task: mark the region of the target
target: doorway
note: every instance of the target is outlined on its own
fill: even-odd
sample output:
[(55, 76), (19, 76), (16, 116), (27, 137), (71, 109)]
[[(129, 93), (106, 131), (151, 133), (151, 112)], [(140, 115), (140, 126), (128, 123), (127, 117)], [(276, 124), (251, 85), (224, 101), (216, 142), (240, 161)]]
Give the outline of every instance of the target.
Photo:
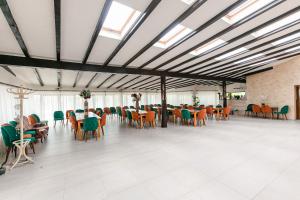
[(300, 86), (298, 85), (296, 86), (295, 87), (295, 101), (296, 107), (295, 105), (296, 109), (296, 119), (299, 120), (300, 118)]

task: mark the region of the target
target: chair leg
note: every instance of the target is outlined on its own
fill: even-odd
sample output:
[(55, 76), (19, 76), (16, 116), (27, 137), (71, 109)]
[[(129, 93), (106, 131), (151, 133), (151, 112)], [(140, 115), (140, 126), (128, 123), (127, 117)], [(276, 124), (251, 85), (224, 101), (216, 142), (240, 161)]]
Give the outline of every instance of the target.
[(30, 146), (33, 151), (34, 155), (35, 153), (35, 149), (33, 143), (30, 143)]
[(286, 121), (287, 120), (287, 116), (288, 115), (284, 114), (285, 116)]
[(102, 125), (101, 128), (103, 134), (104, 136), (104, 130)]
[(6, 156), (5, 160), (2, 164), (2, 165), (6, 164), (7, 161), (11, 150), (11, 147), (8, 147), (6, 151)]
[(54, 127), (56, 127), (56, 119), (55, 122)]

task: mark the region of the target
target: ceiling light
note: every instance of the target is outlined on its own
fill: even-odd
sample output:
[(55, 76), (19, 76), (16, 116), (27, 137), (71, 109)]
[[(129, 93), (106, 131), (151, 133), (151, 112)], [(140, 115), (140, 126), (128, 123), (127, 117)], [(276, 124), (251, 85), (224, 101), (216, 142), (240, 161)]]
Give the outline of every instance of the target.
[(111, 38), (120, 40), (128, 31), (138, 18), (141, 13), (140, 11), (135, 10), (132, 8), (120, 3), (113, 1), (109, 10), (107, 17), (106, 17), (99, 35)]
[(222, 55), (214, 59), (218, 60), (222, 60), (226, 58), (234, 55), (244, 51), (246, 51), (248, 50), (244, 47), (237, 49), (228, 53)]
[(222, 19), (228, 23), (231, 24), (233, 24), (248, 16), (258, 10), (274, 1), (275, 0), (249, 0), (239, 6), (235, 9), (230, 12), (225, 16)]
[(227, 42), (223, 41), (225, 40), (220, 39), (217, 39), (213, 40), (213, 41), (206, 44), (191, 52), (189, 52), (193, 55), (195, 55), (195, 56), (207, 51), (216, 47)]
[(189, 5), (190, 5), (196, 1), (197, 0), (180, 0), (183, 2)]
[(252, 59), (264, 56), (264, 54), (260, 53), (261, 54), (257, 54), (244, 59), (234, 62), (235, 64), (239, 64), (244, 62), (247, 61), (252, 60)]

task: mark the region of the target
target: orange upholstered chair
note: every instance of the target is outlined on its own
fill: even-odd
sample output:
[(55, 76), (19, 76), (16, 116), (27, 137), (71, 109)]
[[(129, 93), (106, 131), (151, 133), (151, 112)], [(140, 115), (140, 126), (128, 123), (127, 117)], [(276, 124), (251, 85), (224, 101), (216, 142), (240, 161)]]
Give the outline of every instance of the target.
[(181, 120), (181, 110), (179, 109), (174, 109), (174, 113), (175, 121), (176, 122), (178, 118)]
[(272, 109), (270, 106), (266, 105), (264, 106), (262, 106), (261, 111), (263, 115), (263, 117), (265, 117), (266, 118), (268, 114), (271, 118), (273, 118), (273, 114)]
[(253, 114), (256, 114), (254, 115), (259, 116), (260, 112), (261, 114), (261, 110), (260, 106), (259, 106), (255, 104), (252, 105), (252, 110)]
[(111, 114), (110, 109), (111, 108), (105, 107), (104, 109), (104, 113), (107, 113), (105, 114), (110, 115)]
[(231, 111), (230, 107), (225, 107), (223, 110), (223, 117), (225, 120), (229, 119), (230, 111)]
[(122, 118), (120, 119), (125, 120), (127, 116), (126, 114), (126, 110), (124, 109), (122, 109)]
[(194, 107), (192, 106), (188, 106), (188, 110), (194, 110)]
[(213, 116), (213, 107), (209, 106), (207, 107), (206, 108), (206, 112), (207, 116), (211, 118), (212, 120)]
[(76, 136), (78, 129), (78, 125), (76, 121), (75, 116), (70, 116), (69, 118), (71, 125), (71, 127), (74, 133), (75, 140), (76, 140)]
[(70, 118), (70, 112), (74, 111), (72, 110), (67, 110), (66, 113), (66, 119), (67, 121), (66, 123), (67, 125)]
[(103, 128), (106, 124), (106, 113), (104, 113), (101, 117), (100, 122), (101, 129), (102, 131), (103, 136), (104, 134), (104, 129)]
[(134, 111), (131, 112), (132, 116), (132, 120), (134, 124), (135, 121), (137, 125), (137, 127), (140, 121), (140, 119), (138, 113)]
[(29, 124), (33, 126), (37, 123), (35, 118), (31, 115), (29, 115), (28, 118)]
[(206, 116), (206, 109), (203, 109), (199, 111), (197, 117), (197, 118), (199, 122), (200, 127), (202, 122), (203, 125), (206, 125), (206, 120), (205, 122)]
[(148, 111), (145, 118), (145, 123), (147, 123), (154, 128), (156, 123), (155, 122), (155, 111)]

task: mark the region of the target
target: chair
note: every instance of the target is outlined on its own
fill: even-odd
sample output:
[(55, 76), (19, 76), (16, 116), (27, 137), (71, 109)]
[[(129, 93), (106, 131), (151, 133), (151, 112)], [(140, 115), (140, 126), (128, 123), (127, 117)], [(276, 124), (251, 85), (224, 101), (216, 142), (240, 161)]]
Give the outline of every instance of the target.
[(188, 126), (190, 124), (191, 120), (191, 115), (189, 111), (190, 110), (185, 109), (181, 110), (182, 125), (183, 124), (186, 122)]
[(120, 119), (125, 120), (126, 118), (126, 110), (124, 109), (122, 109), (122, 118)]
[[(99, 116), (103, 116), (102, 115), (104, 113), (102, 109), (103, 108), (96, 108), (96, 114), (97, 112)], [(100, 115), (99, 115), (99, 114), (100, 114)]]
[(259, 106), (255, 104), (253, 104), (252, 107), (252, 112), (257, 118), (261, 112), (261, 110), (260, 106)]
[(110, 113), (114, 115), (117, 113), (116, 108), (114, 107), (110, 107)]
[(61, 122), (64, 126), (64, 115), (62, 111), (55, 111), (54, 114), (54, 123), (55, 121), (54, 128), (56, 125), (56, 121), (61, 121)]
[(133, 124), (135, 121), (137, 125), (137, 127), (140, 121), (139, 114), (137, 112), (133, 111), (131, 112)]
[(110, 109), (111, 108), (105, 107), (104, 109), (104, 113), (107, 113), (105, 114), (110, 115), (111, 114)]
[(29, 120), (25, 123), (32, 125), (31, 126), (30, 130), (27, 130), (23, 133), (28, 133), (34, 135), (36, 139), (40, 139), (41, 141), (41, 143), (43, 143), (43, 139), (45, 140), (47, 138), (49, 129), (49, 126), (44, 124), (38, 123), (36, 121), (35, 117), (32, 116), (34, 115), (29, 115), (28, 118), (24, 117), (24, 120)]
[(75, 141), (76, 139), (78, 128), (78, 124), (76, 120), (76, 117), (74, 116), (70, 116), (69, 121), (70, 119), (71, 127), (72, 131), (73, 129), (74, 135)]
[(155, 111), (150, 111), (148, 112), (147, 113), (145, 119), (145, 123), (147, 123), (154, 128), (156, 123), (155, 120)]
[(194, 107), (192, 106), (188, 106), (188, 110), (194, 110)]
[(229, 119), (230, 111), (231, 111), (230, 107), (225, 107), (223, 110), (223, 117), (226, 121), (227, 120)]
[(84, 110), (82, 109), (78, 109), (74, 112), (79, 113), (84, 113)]
[(95, 136), (95, 137), (97, 141), (97, 135), (96, 130), (97, 130), (99, 126), (98, 119), (95, 117), (91, 117), (84, 119), (83, 123), (83, 127), (84, 133), (83, 140), (84, 138), (86, 142), (87, 140), (87, 133), (90, 132)]
[(206, 120), (205, 122), (206, 116), (206, 109), (201, 109), (198, 113), (197, 118), (199, 122), (200, 127), (202, 123), (205, 127), (206, 123)]
[(10, 121), (9, 124), (15, 128), (17, 127), (17, 122), (15, 121)]
[(207, 116), (211, 119), (213, 119), (213, 107), (209, 106), (207, 107), (206, 108), (206, 112)]
[(145, 105), (141, 105), (141, 110), (144, 110), (145, 109)]
[(35, 118), (36, 124), (40, 124), (42, 126), (47, 126), (48, 125), (48, 121), (46, 120), (41, 121), (38, 115), (36, 114), (30, 114)]
[(127, 109), (126, 114), (128, 121), (128, 123), (131, 127), (132, 123), (132, 115), (130, 111), (128, 110)]
[(174, 112), (175, 121), (176, 123), (178, 118), (179, 118), (181, 122), (181, 110), (179, 109), (175, 109)]
[(70, 117), (70, 112), (74, 110), (67, 110), (66, 113), (66, 123), (67, 125)]
[(284, 115), (286, 120), (287, 120), (287, 115), (286, 114), (288, 113), (289, 109), (288, 105), (284, 105), (286, 106), (283, 106), (279, 112), (274, 112), (274, 114), (277, 114), (278, 118), (281, 114), (282, 116), (283, 120), (284, 119)]
[(270, 115), (270, 118), (273, 118), (273, 114), (272, 109), (270, 106), (266, 105), (264, 106), (262, 106), (261, 111), (263, 115), (264, 119), (265, 118), (268, 116), (266, 115)]
[(123, 109), (128, 109), (128, 106), (124, 106)]
[(245, 117), (248, 113), (248, 117), (250, 113), (251, 115), (253, 111), (252, 108), (253, 104), (248, 104), (248, 105), (245, 111), (245, 115), (244, 115)]
[(103, 114), (100, 120), (100, 124), (103, 135), (104, 135), (104, 129), (103, 128), (106, 124), (106, 114)]
[(96, 110), (94, 108), (90, 108), (89, 107), (88, 112), (96, 113)]

